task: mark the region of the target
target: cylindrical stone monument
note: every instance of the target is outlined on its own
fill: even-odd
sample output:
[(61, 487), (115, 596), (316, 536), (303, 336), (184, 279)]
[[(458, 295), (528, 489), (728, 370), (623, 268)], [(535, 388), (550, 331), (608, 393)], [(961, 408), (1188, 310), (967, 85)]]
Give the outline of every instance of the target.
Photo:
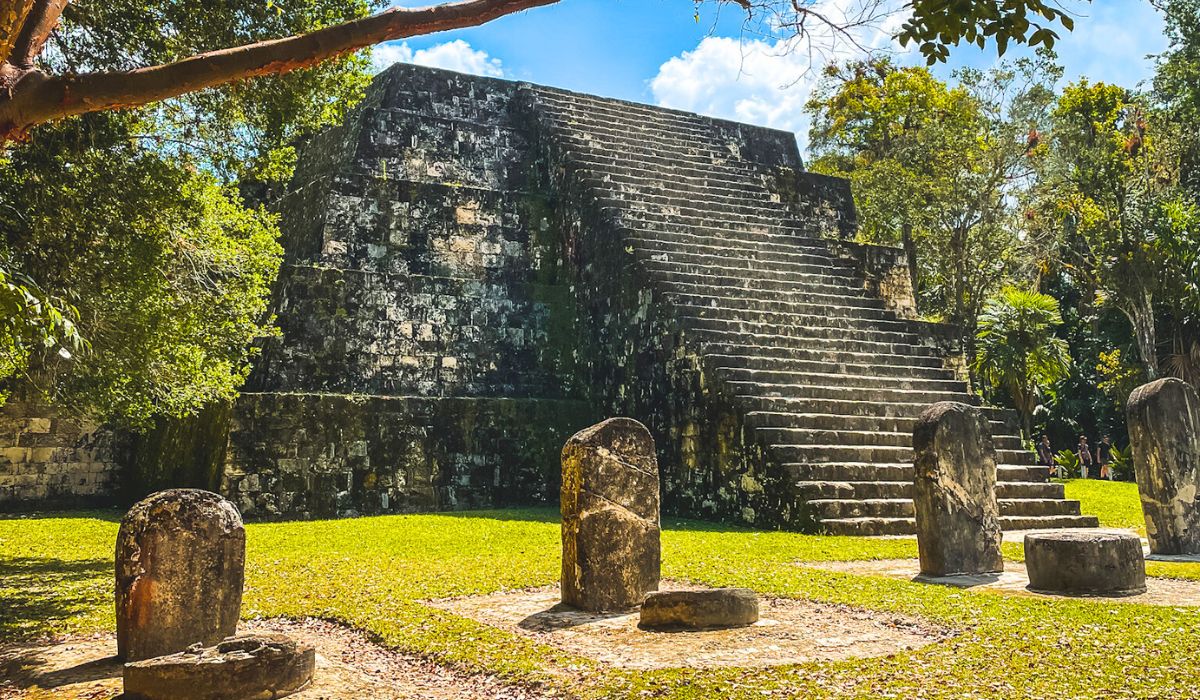
[(133, 506), (121, 521), (116, 548), (116, 607), (118, 656), (129, 662), (183, 651), (193, 644), (213, 645), (236, 632), (243, 589), (245, 550), (245, 533), (240, 515), (234, 505), (215, 493), (194, 489), (173, 489), (153, 494)]
[(1200, 554), (1200, 425), (1200, 398), (1189, 384), (1174, 378), (1166, 378), (1143, 385), (1132, 392), (1127, 405), (1127, 420), (1135, 470), (1151, 552), (1157, 554)]
[(996, 474), (995, 454), (988, 420), (977, 407), (955, 402), (941, 402), (928, 407), (918, 419), (913, 440), (915, 454), (914, 503), (921, 573), (928, 576), (990, 573), (1004, 571), (1000, 547), (1002, 538), (995, 490)]
[(1144, 558), (1140, 538), (1134, 534), (1071, 530), (1031, 533), (1025, 536), (1024, 548), (1030, 589), (1039, 592), (1071, 594), (1121, 595), (1139, 594), (1146, 590)]
[(613, 418), (585, 429), (570, 438), (563, 448), (561, 497), (562, 559), (561, 592), (562, 602), (585, 611), (624, 611), (638, 607), (647, 593), (658, 589), (660, 573), (659, 477), (653, 437), (642, 423), (628, 418)]

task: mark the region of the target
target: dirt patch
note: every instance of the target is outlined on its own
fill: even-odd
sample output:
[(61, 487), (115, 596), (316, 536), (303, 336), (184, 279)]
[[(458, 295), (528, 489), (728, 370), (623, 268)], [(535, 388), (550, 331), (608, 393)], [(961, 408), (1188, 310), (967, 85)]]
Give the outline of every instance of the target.
[[(559, 697), (537, 689), (502, 682), (493, 676), (463, 673), (414, 656), (398, 653), (374, 642), (361, 632), (333, 623), (315, 619), (291, 620), (257, 620), (240, 626), (246, 631), (280, 632), (314, 645), (317, 653), (317, 668), (313, 684), (289, 698), (306, 700), (530, 700)], [(0, 647), (0, 698), (95, 700), (119, 697), (121, 690), (121, 664), (115, 660), (116, 644), (113, 634), (70, 638), (40, 645)]]
[[(584, 613), (561, 605), (557, 586), (470, 597), (429, 601), (429, 605), (611, 665), (628, 669), (740, 667), (756, 667), (880, 656), (918, 648), (951, 636), (951, 631), (914, 618), (800, 600), (771, 598), (760, 598), (760, 621), (750, 627), (690, 632), (656, 632), (637, 629), (637, 613), (618, 615)], [(664, 581), (663, 590), (696, 589)]]
[(992, 590), (1008, 594), (1050, 598), (1088, 599), (1107, 602), (1128, 603), (1175, 607), (1200, 606), (1200, 581), (1181, 580), (1146, 577), (1147, 590), (1142, 594), (1123, 596), (1081, 595), (1073, 596), (1036, 593), (1027, 589), (1029, 582), (1027, 571), (1023, 563), (1005, 561), (1005, 569), (1003, 573), (964, 576), (924, 577), (919, 575), (920, 567), (918, 559), (828, 562), (796, 562), (799, 566), (843, 573), (884, 576), (963, 588)]

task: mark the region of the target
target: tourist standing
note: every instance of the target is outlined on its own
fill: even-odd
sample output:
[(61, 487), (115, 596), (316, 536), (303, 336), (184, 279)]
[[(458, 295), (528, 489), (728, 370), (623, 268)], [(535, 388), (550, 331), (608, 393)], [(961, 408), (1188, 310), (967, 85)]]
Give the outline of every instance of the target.
[(1051, 474), (1055, 474), (1055, 467), (1053, 451), (1052, 451), (1048, 435), (1042, 434), (1036, 448), (1040, 465), (1049, 469)]
[(1096, 464), (1099, 470), (1099, 478), (1103, 479), (1112, 480), (1113, 476), (1111, 472), (1110, 465), (1112, 461), (1112, 448), (1110, 436), (1106, 434), (1102, 438), (1100, 443), (1096, 449)]
[(1089, 478), (1090, 473), (1094, 473), (1093, 470), (1094, 460), (1086, 436), (1081, 435), (1079, 441), (1077, 452), (1080, 462), (1080, 472), (1081, 478)]

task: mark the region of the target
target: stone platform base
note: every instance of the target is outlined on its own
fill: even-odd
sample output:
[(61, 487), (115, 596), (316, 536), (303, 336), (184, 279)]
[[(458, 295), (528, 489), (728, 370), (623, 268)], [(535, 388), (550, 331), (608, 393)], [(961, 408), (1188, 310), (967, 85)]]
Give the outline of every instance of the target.
[(1200, 606), (1200, 581), (1153, 578), (1146, 578), (1146, 591), (1140, 594), (1117, 597), (1108, 596), (1044, 594), (1028, 590), (1029, 578), (1024, 564), (1006, 561), (1004, 573), (961, 576), (931, 577), (920, 576), (920, 562), (916, 559), (899, 559), (834, 562), (796, 562), (798, 566), (850, 574), (876, 575), (961, 588), (999, 591), (1006, 594), (1032, 596), (1042, 598), (1085, 599), (1116, 603), (1132, 603), (1173, 607), (1184, 606)]
[[(759, 620), (752, 625), (729, 629), (663, 632), (638, 629), (639, 612), (612, 614), (582, 612), (561, 604), (557, 586), (433, 601), (427, 604), (606, 664), (627, 669), (758, 667), (884, 656), (922, 647), (953, 636), (953, 631), (920, 619), (790, 599), (764, 598), (759, 601)], [(662, 581), (662, 590), (686, 590), (680, 584)]]

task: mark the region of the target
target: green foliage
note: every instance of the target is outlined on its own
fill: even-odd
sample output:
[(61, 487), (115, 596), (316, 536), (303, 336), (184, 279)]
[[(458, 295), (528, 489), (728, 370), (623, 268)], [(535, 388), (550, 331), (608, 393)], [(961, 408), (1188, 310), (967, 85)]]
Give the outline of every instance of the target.
[(1054, 328), (1062, 322), (1057, 300), (1047, 295), (1014, 287), (1008, 287), (986, 305), (979, 321), (978, 342), (975, 370), (982, 381), (996, 388), (1003, 388), (1023, 418), (1027, 439), (1032, 437), (1031, 417), (1037, 404), (1040, 389), (1059, 381), (1069, 375), (1071, 360), (1066, 342), (1052, 335)]
[(1131, 481), (1135, 478), (1131, 447), (1121, 450), (1114, 445), (1111, 449), (1111, 461), (1108, 466), (1113, 479), (1126, 482)]
[(213, 175), (179, 163), (128, 137), (143, 126), (137, 116), (104, 113), (40, 129), (38, 138), (0, 163), (0, 231), (4, 231), (3, 255), (37, 278), (37, 284), (75, 302), (78, 309), (78, 333), (91, 344), (70, 359), (49, 355), (30, 358), (32, 372), (50, 387), (60, 402), (135, 426), (145, 425), (154, 414), (183, 415), (210, 401), (232, 396), (248, 372), (249, 348), (254, 340), (272, 332), (264, 306), (281, 257), (274, 217), (261, 209), (247, 209), (234, 189), (220, 184)]
[[(296, 138), (309, 131), (340, 120), (346, 108), (360, 99), (369, 81), (367, 53), (342, 56), (312, 68), (283, 75), (272, 75), (190, 94), (144, 109), (139, 136), (162, 152), (186, 157), (206, 165), (227, 180), (285, 182), (290, 176)], [(197, 53), (303, 33), (366, 15), (383, 4), (377, 0), (270, 0), (251, 2), (228, 0), (76, 0), (67, 6), (62, 25), (52, 39), (54, 49), (45, 59), (55, 73), (124, 69), (181, 60)]]
[[(855, 558), (916, 558), (916, 540), (810, 536), (781, 532), (761, 532), (690, 522), (666, 522), (663, 534), (664, 575), (675, 581), (750, 587), (766, 595), (798, 598), (869, 611), (883, 620), (909, 614), (955, 629), (955, 637), (922, 649), (884, 657), (762, 668), (619, 670), (423, 604), (422, 600), (552, 584), (558, 577), (560, 540), (553, 511), (476, 512), (247, 525), (246, 589), (243, 616), (321, 616), (354, 625), (392, 647), (470, 671), (503, 675), (514, 681), (543, 683), (548, 691), (579, 698), (758, 699), (765, 697), (816, 698), (918, 697), (927, 698), (973, 698), (1190, 697), (1193, 679), (1179, 670), (1200, 664), (1200, 610), (1121, 604), (1092, 599), (1067, 600), (956, 589), (889, 578), (835, 573), (801, 565), (809, 561)], [(114, 512), (0, 520), (0, 635), (7, 640), (46, 633), (105, 631), (112, 629), (112, 544), (118, 528)], [(1085, 512), (1099, 510), (1091, 494), (1102, 500), (1107, 525), (1138, 502), (1130, 484), (1086, 483)], [(1153, 562), (1152, 573), (1186, 577), (1200, 576), (1200, 565)], [(1019, 544), (1006, 548), (1006, 558), (1020, 558)], [(1130, 673), (1130, 659), (1136, 659), (1137, 673)]]
[[(66, 359), (88, 346), (77, 328), (78, 311), (72, 305), (48, 295), (32, 280), (23, 274), (9, 272), (9, 265), (0, 265), (0, 382), (26, 370), (33, 354), (49, 352)], [(0, 402), (8, 397), (5, 393)]]
[(1072, 450), (1063, 450), (1054, 455), (1054, 462), (1058, 475), (1062, 478), (1072, 478), (1081, 474), (1081, 460), (1078, 454)]
[(914, 42), (930, 64), (945, 61), (949, 55), (949, 47), (958, 45), (963, 40), (983, 48), (989, 39), (995, 41), (999, 55), (1003, 56), (1010, 42), (1051, 48), (1059, 36), (1053, 27), (1057, 24), (1070, 32), (1074, 26), (1073, 18), (1058, 3), (1039, 0), (1001, 0), (997, 2), (980, 2), (976, 0), (909, 0), (913, 15), (901, 28), (898, 37), (902, 47)]
[(968, 351), (972, 348), (976, 320), (985, 300), (1009, 278), (1022, 274), (1029, 256), (1012, 223), (1013, 193), (1031, 174), (1026, 151), (1031, 130), (1044, 119), (1053, 96), (1049, 84), (1059, 72), (1047, 55), (1035, 60), (1024, 60), (986, 72), (967, 70), (956, 73), (959, 85), (952, 88), (922, 68), (898, 68), (885, 60), (830, 68), (806, 109), (813, 114), (812, 141), (812, 170), (851, 179), (860, 224), (859, 237), (867, 242), (915, 248), (919, 305), (924, 315), (945, 319), (961, 328)]
[(1131, 392), (1144, 382), (1144, 374), (1140, 367), (1131, 365), (1125, 361), (1119, 348), (1115, 348), (1108, 352), (1101, 352), (1096, 369), (1102, 379), (1096, 384), (1098, 388), (1111, 398), (1118, 409), (1123, 410)]

